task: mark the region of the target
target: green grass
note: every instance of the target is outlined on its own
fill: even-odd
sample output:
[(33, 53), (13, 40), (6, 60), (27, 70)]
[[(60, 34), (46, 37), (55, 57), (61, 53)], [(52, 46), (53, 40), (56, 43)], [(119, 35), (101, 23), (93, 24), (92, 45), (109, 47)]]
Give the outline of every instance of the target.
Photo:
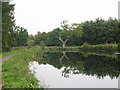
[[(17, 55), (15, 56), (4, 62), (3, 61), (2, 70), (3, 74), (2, 76), (3, 84), (3, 88), (38, 88), (38, 81), (30, 71), (28, 65), (29, 67), (29, 63), (30, 61), (35, 59), (35, 55), (38, 50), (40, 50), (40, 48), (36, 47), (38, 48), (33, 47), (35, 48), (28, 48), (30, 49), (25, 48), (21, 48), (17, 50), (14, 50), (6, 54), (5, 55), (14, 54), (14, 53)], [(17, 53), (15, 53), (16, 51)]]
[(93, 51), (82, 51), (83, 55), (86, 57), (90, 55), (103, 56), (107, 57), (116, 58), (119, 56), (113, 53), (115, 52), (105, 52), (97, 51), (99, 52)]
[(75, 51), (73, 52), (78, 51), (98, 51), (96, 52), (101, 51), (111, 51), (111, 52), (119, 50), (118, 49), (118, 45), (116, 44), (102, 44), (94, 45), (90, 45), (86, 43), (83, 44), (85, 45), (79, 46), (74, 46), (60, 47), (46, 47), (46, 51), (49, 52), (59, 52), (64, 51), (69, 52), (73, 51), (71, 52)]
[(118, 50), (118, 45), (116, 44), (102, 44), (94, 45), (90, 45), (86, 43), (85, 43), (78, 49), (80, 49), (84, 51), (102, 51), (100, 50), (105, 51), (113, 51), (111, 52), (116, 51)]
[[(42, 53), (41, 54), (37, 52), (41, 52), (43, 51), (41, 50), (42, 49), (38, 47), (34, 47), (28, 48), (22, 47), (20, 48), (14, 48), (9, 52), (4, 52), (2, 57), (3, 57), (15, 54), (15, 56), (4, 62), (3, 63), (2, 67), (3, 77), (2, 76), (3, 84), (4, 85), (3, 88), (38, 88), (38, 81), (30, 71), (28, 66), (30, 61), (35, 60), (36, 60), (36, 55), (37, 53), (41, 55)], [(46, 46), (45, 51), (50, 52), (48, 51), (60, 52), (58, 51), (73, 52), (81, 52), (86, 53), (83, 51), (89, 51), (85, 54), (86, 56), (90, 54), (95, 55), (99, 55), (112, 57), (116, 58), (116, 56), (112, 54), (109, 55), (109, 53), (105, 54), (107, 53), (103, 51), (101, 52), (98, 52), (99, 50), (104, 50), (109, 52), (110, 51), (116, 51), (117, 49), (117, 45), (115, 44), (105, 44), (101, 45), (103, 44), (95, 45), (87, 45), (86, 43), (86, 45), (75, 47), (47, 47)], [(97, 51), (98, 53), (96, 53)], [(91, 51), (93, 52), (90, 52)]]
[(0, 53), (0, 58), (2, 58), (8, 56), (17, 54), (20, 48), (18, 47), (14, 47), (16, 48), (12, 48), (12, 50), (8, 52), (4, 52)]
[(60, 47), (46, 47), (46, 52), (64, 52), (62, 51), (67, 52), (80, 52), (84, 54), (85, 56), (92, 55), (105, 56), (115, 58), (117, 58), (117, 55), (114, 54), (117, 50), (118, 47), (117, 44), (102, 44), (94, 45), (90, 45), (86, 43), (83, 44), (85, 45), (79, 46), (74, 46)]
[(46, 52), (63, 52), (61, 51), (70, 52), (78, 52), (79, 50), (79, 46), (74, 46), (76, 47), (70, 46), (66, 46), (68, 47), (46, 47), (45, 51), (46, 49)]

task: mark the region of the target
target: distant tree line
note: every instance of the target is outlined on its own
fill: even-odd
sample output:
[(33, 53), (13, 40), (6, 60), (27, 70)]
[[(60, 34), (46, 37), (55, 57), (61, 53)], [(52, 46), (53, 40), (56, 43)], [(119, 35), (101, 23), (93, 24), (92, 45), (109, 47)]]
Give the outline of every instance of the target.
[[(70, 35), (69, 40), (67, 41), (67, 45), (70, 46), (78, 46), (82, 45), (87, 42), (87, 43), (92, 45), (99, 44), (104, 44), (108, 43), (111, 44), (109, 43), (115, 44), (113, 43), (118, 43), (120, 39), (119, 38), (119, 33), (120, 29), (118, 28), (119, 22), (117, 19), (112, 19), (111, 17), (107, 20), (105, 20), (98, 18), (96, 20), (86, 21), (82, 23), (78, 24), (78, 26), (77, 25), (76, 28), (75, 28), (71, 27), (70, 26), (68, 31), (75, 31), (75, 29), (77, 28), (77, 32), (69, 32), (72, 33), (71, 36), (69, 33), (65, 32), (62, 31), (66, 31), (64, 29), (60, 27), (61, 28), (57, 28), (52, 31), (47, 33), (43, 32), (44, 33), (38, 32), (36, 35), (32, 36), (34, 35), (29, 35), (29, 39), (30, 37), (32, 41), (33, 40), (34, 45), (38, 45), (41, 43), (39, 42), (43, 42), (47, 45), (45, 46), (62, 46), (62, 44), (60, 40), (59, 41), (59, 36), (64, 34), (60, 34), (62, 33), (66, 34), (63, 36), (62, 35), (63, 40), (65, 36), (67, 36), (66, 37)], [(76, 34), (80, 35), (79, 38)], [(82, 27), (80, 28), (78, 28), (78, 27)], [(65, 28), (65, 25), (64, 26)]]
[(27, 46), (31, 46), (40, 45), (42, 42), (42, 45), (51, 46), (78, 46), (82, 45), (87, 42), (87, 43), (92, 45), (97, 44), (115, 43), (119, 43), (120, 41), (120, 30), (119, 28), (120, 24), (118, 20), (110, 17), (108, 20), (105, 20), (98, 18), (95, 20), (87, 21), (80, 23), (76, 23), (70, 24), (69, 25), (67, 21), (63, 21), (61, 24), (61, 27), (56, 28), (53, 30), (47, 33), (45, 32), (39, 32), (35, 35), (28, 35), (28, 31), (25, 28), (18, 26), (15, 25), (14, 12), (14, 7), (15, 5), (8, 2), (3, 2), (2, 5), (2, 50), (5, 51), (9, 51), (12, 47)]

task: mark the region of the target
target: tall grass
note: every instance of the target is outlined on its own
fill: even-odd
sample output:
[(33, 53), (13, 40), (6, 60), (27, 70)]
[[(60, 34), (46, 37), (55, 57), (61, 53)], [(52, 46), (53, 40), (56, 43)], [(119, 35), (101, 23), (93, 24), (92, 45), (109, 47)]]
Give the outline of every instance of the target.
[(35, 59), (36, 52), (39, 51), (40, 48), (36, 47), (38, 48), (32, 47), (34, 48), (28, 48), (30, 49), (24, 48), (20, 48), (18, 52), (17, 51), (16, 56), (13, 57), (3, 63), (2, 67), (3, 77), (2, 76), (3, 84), (3, 88), (38, 88), (38, 81), (30, 71), (28, 65), (29, 67), (29, 63), (30, 61)]
[(105, 44), (91, 45), (87, 44), (89, 43), (85, 43), (81, 46), (79, 46), (71, 47), (73, 46), (69, 47), (71, 46), (67, 47), (46, 47), (46, 51), (51, 52), (57, 52), (64, 51), (68, 52), (79, 51), (97, 51), (95, 52), (101, 51), (114, 52), (118, 50), (118, 45), (116, 44)]
[(68, 52), (74, 52), (78, 51), (78, 47), (74, 47), (70, 46), (72, 47), (46, 47), (45, 51), (48, 52), (63, 52), (61, 51)]
[(86, 51), (111, 51), (112, 52), (117, 51), (118, 47), (117, 49), (117, 44), (102, 44), (94, 45), (90, 45), (86, 43), (85, 43), (78, 49)]
[(15, 47), (13, 48), (12, 49), (12, 50), (8, 52), (4, 52), (0, 53), (0, 58), (2, 58), (10, 55), (14, 55), (18, 52), (20, 48), (19, 47)]

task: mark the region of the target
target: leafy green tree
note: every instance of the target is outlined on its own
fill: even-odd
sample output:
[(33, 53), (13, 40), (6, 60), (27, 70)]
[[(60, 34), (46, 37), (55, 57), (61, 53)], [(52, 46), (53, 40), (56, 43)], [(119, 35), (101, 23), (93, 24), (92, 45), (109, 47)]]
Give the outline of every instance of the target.
[(61, 46), (65, 47), (67, 43), (68, 46), (78, 46), (83, 45), (86, 41), (89, 44), (99, 44), (114, 43), (118, 43), (119, 41), (119, 37), (116, 36), (119, 36), (119, 31), (118, 24), (119, 26), (119, 21), (116, 19), (109, 18), (108, 20), (104, 20), (100, 18), (95, 19), (97, 20), (86, 21), (82, 23), (79, 24), (79, 23), (68, 24), (68, 20), (67, 22), (66, 20), (61, 23), (61, 28), (57, 28), (53, 30), (52, 31), (47, 33), (43, 32), (44, 33), (39, 32), (34, 36), (33, 36), (35, 45), (39, 45), (39, 44), (42, 40), (46, 45), (47, 46), (59, 46), (63, 45)]
[(58, 40), (60, 33), (62, 30), (59, 28), (54, 29), (53, 31), (49, 32), (46, 34), (46, 38), (45, 42), (47, 46), (60, 46), (61, 44), (59, 40)]
[(28, 35), (28, 42), (30, 40), (34, 40), (34, 36), (31, 34), (32, 35)]
[(34, 36), (34, 41), (35, 45), (39, 45), (41, 41), (45, 42), (46, 38), (46, 32), (41, 32), (43, 33), (39, 32)]
[(34, 37), (31, 33), (31, 35), (28, 35), (27, 44), (28, 47), (31, 47), (35, 45), (34, 41)]
[(61, 23), (62, 25), (61, 24), (62, 30), (60, 34), (59, 39), (62, 43), (63, 45), (61, 46), (65, 47), (67, 42), (70, 38), (73, 34), (74, 35), (78, 37), (81, 37), (82, 35), (82, 26), (80, 24), (76, 24), (74, 23), (70, 26), (68, 23), (67, 25), (68, 21), (64, 20), (66, 21), (64, 21)]
[(10, 2), (2, 2), (2, 50), (4, 51), (8, 51), (12, 48), (14, 41), (14, 28), (15, 24), (14, 13), (14, 6), (16, 5), (12, 4), (8, 3)]
[(34, 41), (33, 40), (29, 40), (28, 42), (27, 40), (27, 45), (29, 48), (33, 46), (34, 46)]
[(83, 23), (82, 22), (83, 32), (83, 36), (81, 37), (82, 41), (82, 43), (88, 42), (90, 44), (98, 44), (113, 43), (118, 43), (117, 39), (116, 35), (117, 37), (118, 29), (118, 21), (119, 20), (110, 18), (107, 20), (105, 20), (97, 18), (95, 21), (87, 21)]
[(27, 46), (28, 33), (27, 30), (22, 27), (17, 27), (16, 30), (17, 31), (16, 34), (16, 46)]
[(40, 43), (40, 47), (43, 49), (45, 49), (45, 45), (46, 46), (44, 42), (42, 40)]

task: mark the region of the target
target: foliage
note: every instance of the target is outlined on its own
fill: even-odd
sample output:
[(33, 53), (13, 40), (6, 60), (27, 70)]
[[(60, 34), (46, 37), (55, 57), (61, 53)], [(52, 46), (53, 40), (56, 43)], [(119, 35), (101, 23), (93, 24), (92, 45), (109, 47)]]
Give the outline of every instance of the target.
[(45, 44), (42, 40), (40, 43), (40, 47), (43, 49), (45, 49)]
[(20, 48), (19, 47), (15, 47), (13, 48), (8, 52), (3, 52), (2, 54), (2, 58), (10, 55), (15, 55), (17, 52), (18, 54), (18, 52)]
[(85, 43), (81, 46), (69, 47), (63, 47), (65, 48), (61, 47), (46, 47), (45, 51), (48, 52), (79, 52), (83, 53), (83, 55), (87, 57), (89, 55), (90, 55), (105, 56), (115, 58), (117, 58), (117, 55), (115, 54), (117, 50), (118, 46), (117, 44), (105, 44), (91, 45), (87, 44), (89, 43)]
[(114, 19), (110, 18), (107, 20), (105, 20), (97, 18), (95, 21), (87, 21), (83, 23), (82, 22), (83, 32), (84, 33), (81, 39), (82, 41), (82, 43), (87, 42), (90, 44), (98, 44), (113, 43), (118, 43), (116, 36), (117, 36), (118, 29), (118, 25), (119, 23), (117, 19)]
[(28, 49), (23, 47), (24, 48), (20, 48), (18, 52), (17, 52), (15, 56), (4, 62), (2, 68), (3, 75), (2, 76), (3, 84), (3, 88), (38, 88), (38, 80), (33, 76), (34, 75), (30, 73), (28, 66), (30, 61), (35, 59), (35, 56), (36, 52), (40, 50), (41, 49), (37, 47), (31, 48)]
[(79, 47), (46, 47), (45, 51), (46, 49), (46, 52), (64, 52), (62, 51), (67, 52), (78, 52), (79, 51)]
[(14, 43), (14, 28), (15, 24), (14, 15), (14, 5), (9, 3), (10, 2), (2, 2), (2, 50), (5, 51), (9, 51), (12, 47)]
[(90, 44), (90, 45), (101, 44), (111, 44), (120, 43), (119, 35), (120, 29), (119, 31), (120, 23), (117, 19), (110, 18), (107, 20), (105, 20), (98, 18), (95, 20), (87, 21), (80, 23), (76, 23), (70, 24), (69, 25), (67, 20), (65, 20), (61, 23), (61, 27), (59, 28), (54, 29), (50, 32), (47, 33), (43, 32), (39, 32), (35, 35), (28, 35), (28, 34), (27, 30), (22, 27), (18, 26), (15, 26), (14, 13), (14, 5), (7, 2), (3, 2), (2, 13), (2, 18), (3, 16), (2, 23), (3, 23), (2, 28), (2, 47), (3, 51), (8, 51), (14, 46), (27, 46), (38, 45), (41, 43), (39, 42), (44, 42), (46, 46), (60, 46), (63, 44), (64, 47), (67, 43), (67, 46), (78, 46), (82, 45), (86, 42)]
[(35, 45), (34, 39), (33, 35), (28, 35), (27, 41), (27, 45), (29, 48)]
[(89, 45), (86, 43), (84, 43), (83, 46), (80, 47), (80, 49), (84, 50), (82, 51), (87, 51), (85, 50), (90, 51), (110, 51), (114, 52), (117, 51), (118, 45), (116, 44), (103, 44), (93, 45)]
[(60, 32), (63, 30), (59, 28), (57, 28), (52, 31), (47, 33), (46, 36), (45, 42), (47, 46), (61, 46), (61, 43), (58, 39), (60, 35)]
[(66, 21), (64, 21), (61, 23), (62, 25), (61, 24), (62, 30), (60, 34), (59, 39), (63, 44), (63, 48), (64, 46), (65, 48), (67, 41), (71, 39), (70, 37), (74, 38), (71, 36), (77, 37), (77, 38), (81, 37), (83, 33), (82, 32), (82, 26), (79, 24), (74, 23), (71, 25), (67, 24), (68, 21), (64, 20)]
[(82, 47), (83, 50), (88, 50), (89, 48), (89, 44), (86, 42), (85, 42)]
[[(46, 33), (42, 32), (44, 33), (37, 32), (39, 33), (34, 36), (32, 37), (34, 37), (35, 45), (39, 45), (39, 44), (42, 40), (46, 45), (47, 46), (61, 46), (62, 44), (60, 40), (58, 40), (60, 37), (63, 42), (67, 41), (66, 42), (67, 46), (78, 46), (82, 45), (86, 42), (90, 44), (90, 45), (101, 44), (114, 44), (120, 42), (119, 35), (119, 30), (120, 32), (119, 28), (120, 24), (118, 20), (116, 19), (112, 19), (111, 17), (107, 20), (105, 20), (98, 18), (95, 20), (87, 21), (80, 23), (78, 23), (68, 24), (68, 20), (67, 22), (66, 20), (61, 23), (61, 27), (55, 29), (50, 32)], [(119, 37), (116, 37), (117, 36)]]
[(33, 46), (34, 46), (34, 41), (33, 40), (29, 40), (28, 42), (27, 40), (27, 45), (29, 48)]
[(51, 65), (58, 69), (61, 69), (62, 67), (63, 72), (62, 70), (62, 75), (65, 77), (69, 77), (69, 74), (71, 74), (71, 72), (75, 74), (83, 74), (97, 77), (98, 78), (104, 78), (105, 76), (109, 76), (111, 79), (116, 78), (118, 78), (120, 73), (119, 68), (119, 60), (118, 60), (113, 57), (106, 57), (106, 55), (102, 55), (98, 54), (98, 57), (95, 53), (92, 55), (87, 56), (89, 57), (84, 57), (81, 53), (77, 52), (72, 53), (68, 52), (66, 52), (66, 56), (69, 58), (65, 58), (65, 56), (61, 61), (60, 59), (63, 55), (63, 53), (61, 52), (48, 52), (44, 54), (44, 59), (39, 59), (38, 57), (37, 62), (38, 60), (39, 64), (46, 64), (46, 63)]
[(46, 33), (44, 31), (43, 33), (39, 32), (34, 36), (34, 43), (35, 45), (39, 45), (41, 41), (44, 41), (44, 43), (46, 38), (47, 40), (46, 36)]
[(15, 29), (16, 31), (15, 36), (16, 34), (15, 42), (15, 46), (27, 46), (28, 33), (26, 29), (22, 27), (18, 26), (17, 25)]

